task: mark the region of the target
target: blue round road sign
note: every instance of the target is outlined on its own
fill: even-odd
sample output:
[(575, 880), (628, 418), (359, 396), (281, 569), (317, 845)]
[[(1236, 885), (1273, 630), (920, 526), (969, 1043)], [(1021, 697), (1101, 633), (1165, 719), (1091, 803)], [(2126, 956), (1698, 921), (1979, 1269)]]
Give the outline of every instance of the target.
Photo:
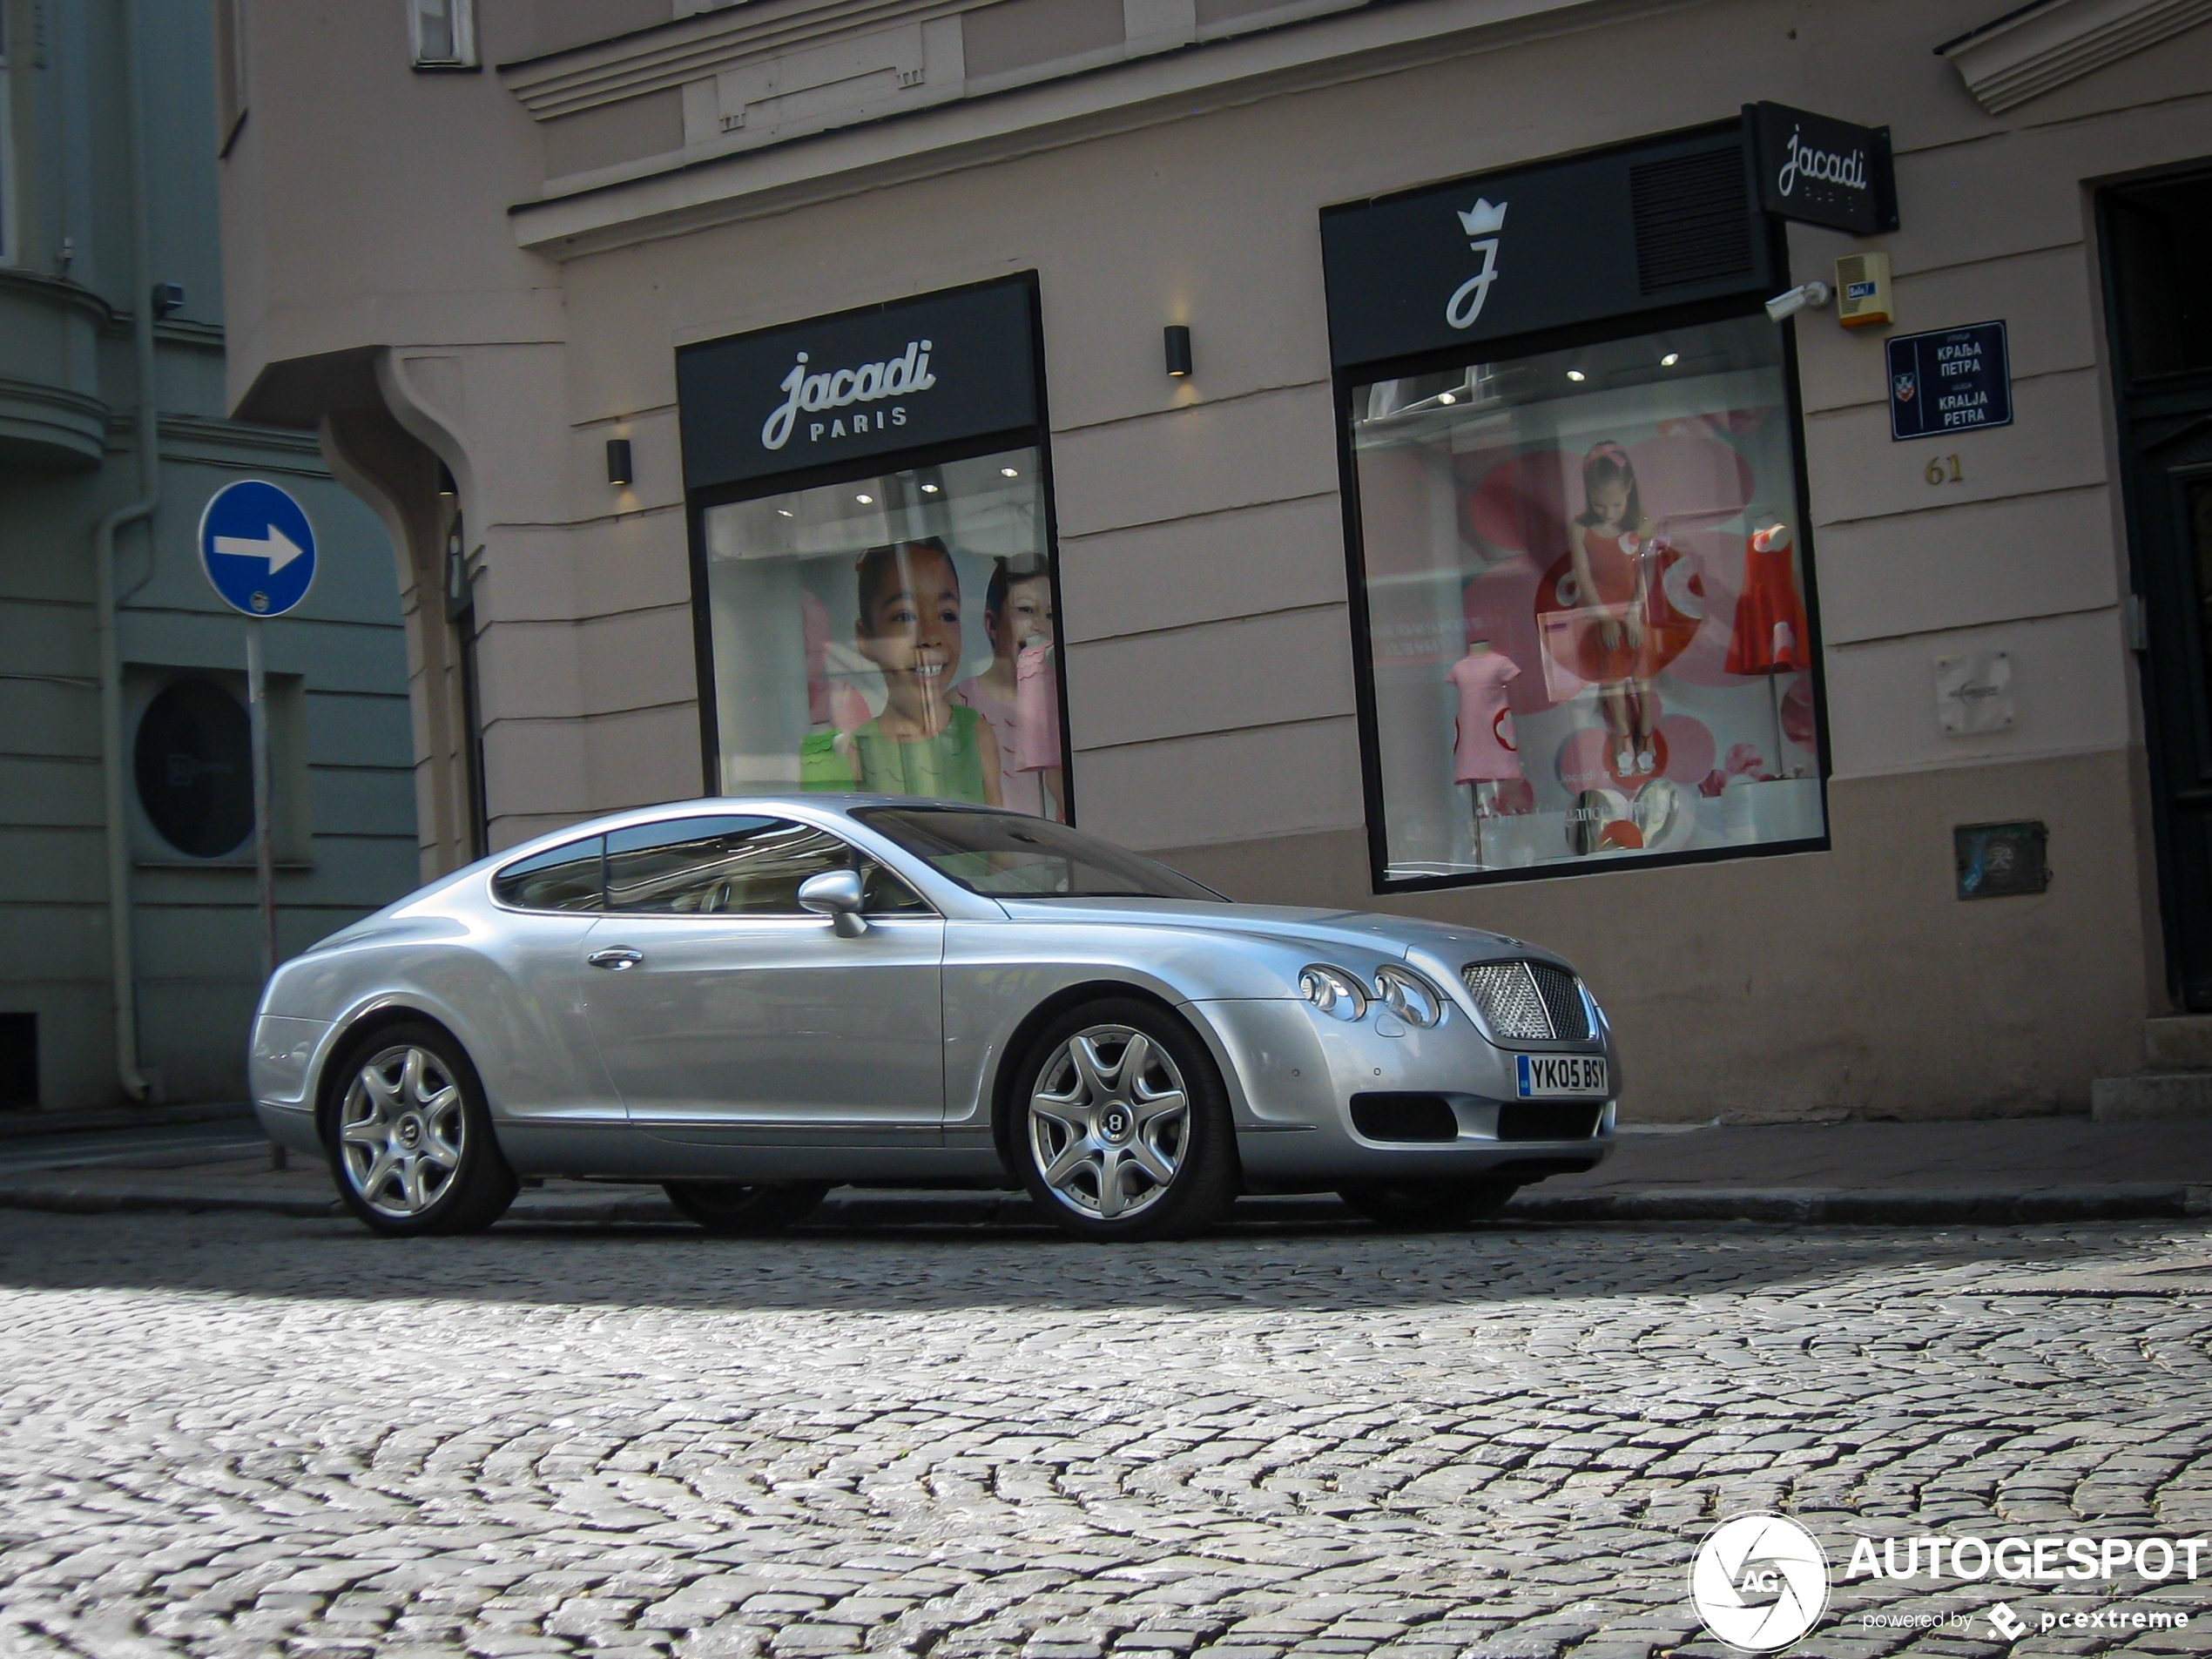
[(314, 533), (303, 509), (286, 490), (260, 480), (243, 480), (225, 486), (208, 501), (201, 517), (198, 543), (202, 568), (218, 595), (233, 608), (248, 616), (270, 617), (286, 614), (303, 600), (314, 580), (316, 561)]

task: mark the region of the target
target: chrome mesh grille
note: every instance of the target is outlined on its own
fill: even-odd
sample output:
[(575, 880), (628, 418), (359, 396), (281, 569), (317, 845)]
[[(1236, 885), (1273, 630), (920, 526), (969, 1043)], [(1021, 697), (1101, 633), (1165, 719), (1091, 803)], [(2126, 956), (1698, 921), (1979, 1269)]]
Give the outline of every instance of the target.
[(1530, 962), (1527, 966), (1550, 1018), (1555, 1039), (1571, 1042), (1586, 1042), (1591, 1035), (1588, 1010), (1574, 974), (1548, 964)]
[(1574, 974), (1549, 964), (1514, 961), (1467, 964), (1460, 974), (1484, 1022), (1494, 1035), (1504, 1040), (1586, 1042), (1592, 1035), (1587, 1006)]
[(1462, 969), (1462, 978), (1486, 1025), (1498, 1037), (1509, 1040), (1548, 1041), (1554, 1033), (1551, 1018), (1525, 962), (1471, 963)]

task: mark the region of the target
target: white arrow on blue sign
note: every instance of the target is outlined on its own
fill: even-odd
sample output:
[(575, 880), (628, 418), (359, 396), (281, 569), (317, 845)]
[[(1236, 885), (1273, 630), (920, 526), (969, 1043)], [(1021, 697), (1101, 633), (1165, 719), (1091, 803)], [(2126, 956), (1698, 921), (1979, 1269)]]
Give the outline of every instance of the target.
[(199, 535), (199, 559), (212, 586), (227, 605), (250, 617), (270, 617), (284, 615), (302, 602), (313, 583), (316, 563), (314, 534), (302, 508), (286, 490), (261, 480), (242, 480), (225, 486), (210, 498), (201, 516)]

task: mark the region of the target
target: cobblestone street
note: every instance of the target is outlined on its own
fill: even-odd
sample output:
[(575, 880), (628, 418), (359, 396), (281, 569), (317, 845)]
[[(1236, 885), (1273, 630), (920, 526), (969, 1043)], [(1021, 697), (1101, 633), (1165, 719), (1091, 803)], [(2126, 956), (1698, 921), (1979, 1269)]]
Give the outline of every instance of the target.
[[(2008, 1230), (1514, 1229), (1392, 1238), (1346, 1228), (1231, 1228), (1201, 1243), (1100, 1250), (1016, 1231), (910, 1229), (722, 1243), (677, 1229), (503, 1228), (475, 1238), (390, 1244), (341, 1223), (240, 1217), (56, 1217), (0, 1214), (5, 1413), (0, 1417), (0, 1652), (13, 1655), (648, 1654), (1181, 1655), (1629, 1659), (1693, 1644), (1683, 1573), (1700, 1534), (1726, 1513), (1779, 1506), (1814, 1526), (1837, 1569), (1830, 1617), (1797, 1652), (1842, 1656), (2002, 1651), (1983, 1617), (1938, 1635), (1867, 1627), (1862, 1614), (2012, 1606), (2032, 1627), (2014, 1652), (2200, 1651), (2212, 1644), (2198, 1583), (1906, 1587), (1843, 1577), (1853, 1534), (2203, 1534), (2212, 1519), (2212, 1235), (2185, 1224)], [(2189, 1613), (2186, 1630), (2036, 1633), (2038, 1613), (2111, 1602)]]

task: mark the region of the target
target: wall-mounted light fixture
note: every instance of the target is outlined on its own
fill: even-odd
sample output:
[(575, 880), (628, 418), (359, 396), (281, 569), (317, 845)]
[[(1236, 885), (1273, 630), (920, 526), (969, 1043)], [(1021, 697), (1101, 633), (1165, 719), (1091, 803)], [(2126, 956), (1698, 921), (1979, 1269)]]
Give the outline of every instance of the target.
[(457, 497), (457, 487), (449, 469), (442, 462), (438, 464), (437, 484), (437, 492), (442, 500), (450, 502)]
[(626, 438), (610, 438), (605, 445), (608, 482), (617, 486), (630, 486), (634, 481), (631, 441)]
[(1164, 329), (1165, 367), (1167, 374), (1172, 378), (1187, 378), (1192, 374), (1192, 357), (1190, 331), (1186, 325), (1169, 325)]
[(151, 294), (152, 308), (157, 318), (165, 319), (182, 309), (186, 302), (185, 291), (182, 284), (172, 281), (164, 281), (153, 285)]

